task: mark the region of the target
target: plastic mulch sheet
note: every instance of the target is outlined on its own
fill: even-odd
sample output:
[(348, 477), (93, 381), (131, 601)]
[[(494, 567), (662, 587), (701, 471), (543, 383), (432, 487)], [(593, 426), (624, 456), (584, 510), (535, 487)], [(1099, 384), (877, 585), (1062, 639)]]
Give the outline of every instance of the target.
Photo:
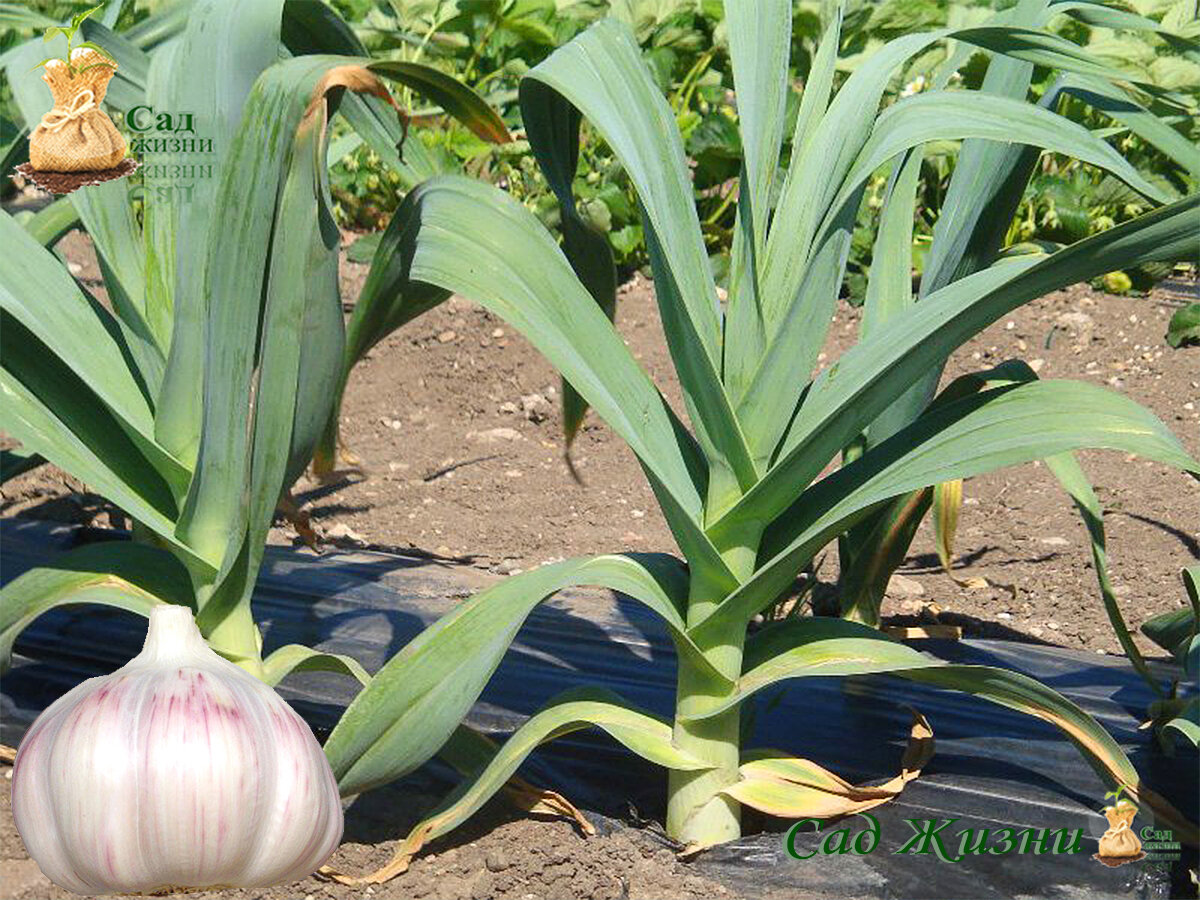
[[(702, 872), (749, 896), (979, 897), (1170, 896), (1187, 890), (1188, 850), (1182, 862), (1146, 861), (1110, 869), (1090, 858), (1107, 824), (1100, 813), (1106, 788), (1071, 743), (1047, 723), (969, 696), (874, 676), (849, 679), (807, 678), (759, 695), (747, 708), (752, 733), (745, 747), (776, 747), (814, 760), (854, 783), (885, 779), (898, 772), (912, 706), (924, 713), (935, 731), (937, 754), (898, 799), (871, 811), (881, 821), (881, 843), (872, 853), (792, 858), (783, 851), (782, 832), (790, 823), (766, 819), (764, 831), (706, 853), (696, 863)], [(263, 628), (265, 651), (294, 641), (353, 656), (372, 672), (423, 628), (476, 588), (479, 578), (423, 560), (363, 552), (314, 553), (270, 547), (254, 598), (255, 617)], [(467, 721), (492, 736), (503, 737), (548, 699), (574, 685), (601, 685), (648, 709), (669, 717), (674, 697), (674, 652), (665, 630), (652, 613), (624, 597), (569, 590), (540, 605), (530, 616)], [(1163, 756), (1139, 725), (1153, 696), (1123, 659), (1007, 641), (920, 641), (913, 645), (948, 661), (997, 665), (1023, 672), (1063, 692), (1099, 720), (1128, 753), (1144, 779), (1196, 822), (1198, 782), (1195, 755)], [(0, 684), (0, 741), (14, 746), (39, 711), (82, 679), (110, 671), (137, 654), (145, 629), (138, 617), (93, 606), (59, 609), (39, 618), (17, 642), (13, 668)], [(525, 778), (563, 793), (583, 808), (624, 819), (632, 806), (642, 816), (661, 817), (665, 775), (598, 733), (587, 730), (542, 746), (521, 769)], [(961, 829), (1083, 828), (1084, 854), (968, 855), (958, 864), (896, 851), (914, 833), (906, 818), (958, 819), (942, 832), (953, 854)], [(4, 582), (93, 533), (31, 521), (0, 521)], [(358, 688), (356, 681), (323, 673), (301, 673), (286, 680), (281, 692), (323, 734)], [(392, 790), (444, 791), (450, 786), (449, 770), (433, 762)], [(824, 835), (798, 834), (795, 848), (803, 854), (817, 847)]]

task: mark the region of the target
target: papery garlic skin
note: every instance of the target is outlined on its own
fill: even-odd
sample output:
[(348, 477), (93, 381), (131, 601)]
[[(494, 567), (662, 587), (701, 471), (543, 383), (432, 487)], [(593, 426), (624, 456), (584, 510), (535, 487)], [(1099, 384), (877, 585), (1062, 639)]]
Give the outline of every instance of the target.
[(52, 704), (33, 724), (18, 749), (12, 777), (12, 807), (15, 824), (31, 856), (51, 881), (78, 894), (147, 893), (168, 888), (259, 887), (304, 878), (334, 852), (342, 836), (343, 818), (336, 781), (325, 756), (306, 723), (269, 687), (208, 648), (185, 607), (164, 605), (151, 611), (149, 632), (141, 654), (112, 675), (88, 680)]

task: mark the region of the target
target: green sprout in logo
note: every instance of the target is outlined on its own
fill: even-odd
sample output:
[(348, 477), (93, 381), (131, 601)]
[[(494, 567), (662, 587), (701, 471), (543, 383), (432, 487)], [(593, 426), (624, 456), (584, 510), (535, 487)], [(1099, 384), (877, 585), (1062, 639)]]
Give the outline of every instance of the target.
[(1121, 796), (1127, 790), (1127, 786), (1123, 783), (1117, 786), (1116, 791), (1108, 792), (1104, 796), (1107, 801), (1111, 798), (1111, 805), (1115, 807), (1122, 804), (1133, 805), (1133, 801), (1127, 798), (1123, 800)]
[[(50, 57), (37, 64), (33, 69), (41, 68), (51, 62), (65, 62), (71, 77), (98, 66), (107, 66), (116, 69), (116, 61), (105, 49), (92, 42), (84, 41), (73, 45), (74, 36), (86, 19), (104, 7), (96, 6), (74, 16), (69, 26), (49, 26), (44, 33), (43, 40), (47, 41), (59, 33), (67, 39), (67, 50), (64, 59)], [(92, 49), (107, 60), (80, 67), (76, 67), (72, 62), (73, 50)]]

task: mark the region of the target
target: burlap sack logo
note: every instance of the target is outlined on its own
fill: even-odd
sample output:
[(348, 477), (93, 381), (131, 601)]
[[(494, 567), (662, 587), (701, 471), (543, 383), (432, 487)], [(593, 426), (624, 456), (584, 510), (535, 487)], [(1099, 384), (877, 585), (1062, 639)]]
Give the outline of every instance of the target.
[(1141, 842), (1131, 826), (1139, 808), (1129, 799), (1120, 797), (1125, 787), (1120, 785), (1116, 791), (1106, 794), (1104, 798), (1113, 800), (1112, 804), (1105, 807), (1103, 813), (1110, 826), (1100, 838), (1098, 852), (1093, 857), (1108, 866), (1117, 866), (1136, 861), (1145, 856)]
[(75, 15), (70, 26), (54, 26), (46, 30), (44, 39), (48, 40), (61, 33), (67, 40), (66, 59), (51, 57), (34, 68), (44, 68), (42, 77), (52, 93), (53, 105), (29, 136), (29, 162), (16, 169), (44, 190), (60, 194), (127, 175), (136, 168), (136, 161), (126, 158), (126, 142), (101, 106), (109, 83), (118, 68), (116, 61), (101, 46), (85, 41), (74, 44), (74, 37), (85, 19), (101, 7)]

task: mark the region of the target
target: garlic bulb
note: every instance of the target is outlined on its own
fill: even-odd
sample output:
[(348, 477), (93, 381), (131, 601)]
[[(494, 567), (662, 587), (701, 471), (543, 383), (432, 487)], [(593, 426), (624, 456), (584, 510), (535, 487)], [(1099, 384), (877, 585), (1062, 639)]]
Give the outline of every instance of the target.
[(54, 883), (79, 894), (147, 893), (164, 889), (263, 886), (306, 877), (330, 856), (342, 838), (343, 818), (336, 782), (323, 752), (307, 725), (271, 688), (213, 652), (204, 641), (187, 608), (167, 604), (153, 609), (142, 653), (112, 675), (88, 680), (52, 704), (33, 724), (19, 748), (12, 777), (12, 808), (16, 826), (31, 856)]

